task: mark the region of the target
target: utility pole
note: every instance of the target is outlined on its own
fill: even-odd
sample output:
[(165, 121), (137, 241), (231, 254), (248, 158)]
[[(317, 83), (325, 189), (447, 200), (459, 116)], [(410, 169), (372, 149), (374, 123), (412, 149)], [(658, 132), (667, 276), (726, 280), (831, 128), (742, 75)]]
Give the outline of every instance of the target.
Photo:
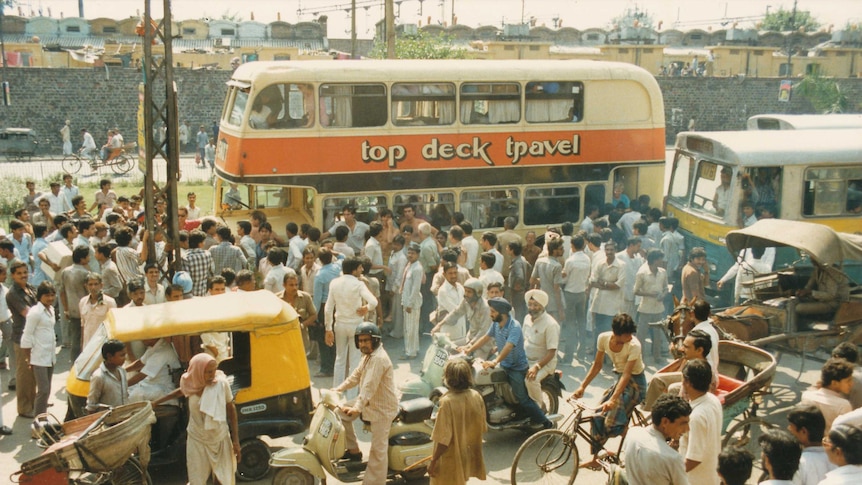
[[(143, 74), (144, 78), (143, 129), (139, 136), (143, 143), (145, 170), (145, 229), (148, 235), (148, 262), (155, 262), (155, 233), (163, 233), (171, 251), (166, 250), (169, 264), (168, 275), (172, 275), (181, 268), (177, 211), (178, 207), (177, 185), (180, 177), (179, 163), (177, 90), (172, 71), (172, 22), (170, 0), (163, 0), (164, 15), (161, 23), (156, 25), (151, 16), (150, 0), (145, 0), (145, 12), (143, 22), (144, 41), (143, 46), (144, 53)], [(163, 187), (158, 187), (155, 177), (157, 163), (165, 167), (166, 181)], [(157, 120), (166, 126), (165, 140), (158, 143), (155, 129)], [(165, 199), (167, 212), (160, 218), (155, 212), (157, 198)], [(155, 57), (152, 50), (157, 38), (165, 49), (161, 59)]]
[(82, 18), (84, 18), (84, 0), (78, 0), (79, 17)]
[(791, 15), (790, 22), (790, 32), (787, 38), (787, 71), (786, 73), (788, 78), (792, 79), (793, 74), (792, 69), (792, 36), (796, 29), (796, 25), (795, 20), (797, 8), (797, 0), (794, 0), (794, 3)]
[(351, 13), (351, 59), (357, 59), (357, 43), (356, 20), (356, 0), (352, 0)]
[(385, 38), (387, 53), (386, 59), (396, 59), (395, 50), (395, 38), (394, 15), (394, 11), (393, 0), (385, 0)]

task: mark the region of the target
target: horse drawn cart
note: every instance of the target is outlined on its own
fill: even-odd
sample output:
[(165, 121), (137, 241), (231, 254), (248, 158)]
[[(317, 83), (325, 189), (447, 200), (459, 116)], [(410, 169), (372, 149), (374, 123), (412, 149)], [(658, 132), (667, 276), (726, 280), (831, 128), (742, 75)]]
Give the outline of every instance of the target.
[[(727, 249), (734, 255), (744, 249), (774, 247), (783, 251), (794, 250), (799, 254), (796, 264), (756, 278), (750, 283), (754, 297), (738, 307), (730, 308), (715, 314), (714, 321), (720, 329), (752, 345), (769, 349), (777, 353), (788, 352), (799, 354), (804, 365), (806, 354), (816, 357), (819, 353), (826, 357), (834, 346), (843, 341), (862, 343), (862, 288), (853, 281), (845, 270), (862, 266), (862, 236), (836, 232), (824, 225), (793, 221), (766, 219), (746, 228), (729, 232), (726, 238)], [(814, 286), (813, 298), (807, 295), (811, 291), (799, 291)]]
[(140, 402), (109, 409), (61, 424), (49, 415), (40, 415), (32, 426), (42, 445), (48, 447), (41, 455), (22, 464), (21, 469), (13, 478), (20, 484), (64, 485), (78, 484), (145, 485), (151, 483), (147, 468), (149, 460), (149, 444), (151, 425), (156, 421), (150, 402)]

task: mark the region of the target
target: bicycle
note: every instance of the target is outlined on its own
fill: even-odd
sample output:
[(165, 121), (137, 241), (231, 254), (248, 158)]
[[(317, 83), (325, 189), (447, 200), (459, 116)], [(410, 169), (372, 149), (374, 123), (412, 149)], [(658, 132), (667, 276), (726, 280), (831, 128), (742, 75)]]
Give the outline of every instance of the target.
[[(516, 453), (511, 471), (511, 481), (512, 485), (538, 483), (573, 483), (581, 466), (576, 440), (579, 435), (591, 445), (598, 445), (591, 436), (588, 425), (596, 415), (591, 413), (585, 415), (585, 411), (594, 410), (581, 400), (571, 398), (567, 400), (575, 409), (559, 428), (540, 431), (529, 438), (523, 443)], [(649, 426), (648, 421), (640, 410), (635, 407), (629, 418), (629, 424), (620, 436), (620, 441), (616, 452), (608, 450), (603, 446), (598, 463), (606, 470), (610, 470), (610, 465), (621, 465), (620, 456), (628, 429), (634, 426)]]
[(110, 167), (116, 174), (121, 175), (129, 172), (134, 166), (134, 160), (128, 155), (126, 147), (119, 148), (119, 153), (115, 156), (106, 160), (100, 160), (94, 151), (94, 158), (84, 157), (77, 152), (73, 153), (64, 157), (62, 161), (62, 167), (65, 172), (71, 174), (77, 174), (85, 163), (90, 166), (92, 172), (102, 167)]

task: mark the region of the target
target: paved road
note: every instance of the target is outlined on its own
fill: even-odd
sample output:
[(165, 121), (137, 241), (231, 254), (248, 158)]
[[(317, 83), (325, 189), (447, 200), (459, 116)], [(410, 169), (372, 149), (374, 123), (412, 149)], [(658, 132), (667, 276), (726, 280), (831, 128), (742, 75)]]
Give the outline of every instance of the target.
[[(28, 162), (20, 162), (0, 161), (0, 171), (4, 176), (16, 176), (22, 178), (31, 178), (38, 181), (60, 176), (63, 172), (61, 157), (35, 159)], [(75, 176), (79, 182), (84, 181), (98, 182), (101, 178), (108, 178), (115, 181), (143, 182), (143, 175), (136, 162), (134, 168), (126, 174), (120, 175), (115, 173), (108, 167), (101, 167), (95, 172), (86, 167), (82, 168)], [(194, 155), (182, 155), (180, 161), (181, 177), (183, 181), (209, 181), (212, 172), (208, 169), (195, 168)], [(164, 167), (164, 163), (156, 163), (156, 179), (160, 182), (164, 182), (166, 178)]]
[[(21, 463), (38, 455), (41, 451), (29, 437), (29, 420), (17, 417), (13, 393), (5, 389), (9, 378), (9, 370), (0, 370), (0, 377), (3, 383), (1, 399), (4, 423), (14, 429), (14, 435), (0, 438), (0, 484), (9, 483), (8, 473), (19, 469)], [(803, 389), (812, 384), (819, 378), (819, 363), (811, 361), (805, 362), (805, 371), (798, 382), (800, 359), (786, 354), (781, 360), (773, 388), (774, 394), (767, 397), (764, 406), (769, 419), (783, 424), (786, 410), (798, 401)], [(518, 431), (491, 431), (486, 434), (484, 450), (488, 469), (488, 479), (484, 482), (474, 479), (469, 483), (509, 484), (510, 469), (514, 454), (527, 435)], [(58, 363), (53, 381), (51, 413), (59, 417), (64, 416), (66, 409), (64, 387), (69, 368), (68, 350), (62, 349), (59, 354)], [(586, 374), (586, 368), (582, 363), (575, 367), (561, 363), (559, 368), (564, 372), (565, 396), (569, 395)], [(178, 466), (171, 469), (152, 470), (154, 483), (169, 485), (186, 483), (184, 475), (184, 467)], [(397, 382), (417, 374), (421, 365), (419, 360), (407, 362), (395, 360)], [(605, 373), (596, 379), (585, 397), (588, 402), (598, 402), (601, 392), (611, 384), (611, 376)], [(604, 484), (607, 477), (602, 473), (583, 470), (578, 475), (578, 483), (589, 484)], [(280, 438), (269, 442), (274, 449), (286, 446), (299, 446), (302, 436)], [(384, 344), (390, 355), (396, 358), (402, 353), (403, 342), (386, 337)], [(333, 386), (330, 378), (313, 378), (314, 397), (319, 389)], [(362, 449), (367, 453), (370, 437), (359, 432)], [(578, 440), (581, 457), (586, 457), (589, 451), (582, 439)], [(561, 403), (561, 412), (568, 413), (572, 409), (565, 403)], [(254, 483), (270, 484), (271, 476)], [(429, 344), (428, 338), (422, 337), (423, 348)], [(647, 368), (650, 374), (657, 369), (654, 365)], [(412, 483), (427, 484), (427, 479)], [(327, 483), (342, 483), (331, 480)], [(311, 368), (316, 369), (315, 364), (311, 363)]]

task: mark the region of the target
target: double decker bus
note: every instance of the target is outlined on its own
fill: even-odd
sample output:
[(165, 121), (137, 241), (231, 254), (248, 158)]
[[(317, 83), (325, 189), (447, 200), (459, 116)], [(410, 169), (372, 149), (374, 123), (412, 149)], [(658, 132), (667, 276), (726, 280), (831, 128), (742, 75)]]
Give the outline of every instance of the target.
[[(687, 251), (696, 246), (705, 247), (713, 286), (736, 260), (727, 250), (724, 239), (727, 232), (744, 226), (743, 205), (750, 204), (759, 218), (764, 210), (772, 213), (775, 218), (820, 223), (840, 232), (859, 233), (862, 229), (862, 129), (737, 131), (725, 132), (684, 132), (677, 135), (674, 157), (668, 168), (670, 177), (665, 210), (679, 220)], [(845, 271), (857, 281), (861, 281), (862, 269), (857, 262), (845, 262)], [(726, 198), (721, 199), (715, 196), (722, 183), (723, 172), (729, 175), (729, 191)], [(779, 250), (774, 269), (791, 264), (795, 255), (784, 254)], [(732, 291), (706, 291), (717, 298), (719, 303), (730, 304)]]
[(611, 202), (613, 183), (622, 182), (629, 198), (648, 193), (654, 202), (661, 199), (665, 154), (664, 104), (658, 84), (648, 72), (631, 64), (589, 61), (398, 60), (394, 61), (281, 61), (244, 63), (232, 76), (222, 112), (216, 150), (216, 212), (226, 220), (247, 218), (250, 210), (263, 210), (279, 232), (280, 221), (307, 222), (326, 231), (339, 216), (346, 203), (357, 207), (357, 219), (368, 223), (384, 206), (397, 213), (404, 204), (412, 204), (417, 214), (441, 229), (449, 226), (452, 213), (460, 210), (476, 229), (499, 229), (508, 215), (517, 218), (519, 231), (583, 219), (584, 207)]

